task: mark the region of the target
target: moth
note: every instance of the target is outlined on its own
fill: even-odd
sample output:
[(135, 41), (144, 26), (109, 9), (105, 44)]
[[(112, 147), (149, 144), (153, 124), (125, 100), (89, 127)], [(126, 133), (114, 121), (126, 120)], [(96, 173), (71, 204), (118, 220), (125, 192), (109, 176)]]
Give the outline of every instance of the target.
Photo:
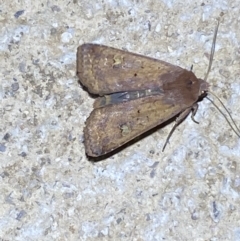
[(93, 106), (94, 108), (87, 120), (84, 130), (84, 142), (87, 156), (97, 157), (109, 153), (140, 135), (176, 116), (176, 122), (168, 136), (165, 144), (163, 148), (164, 149), (170, 137), (177, 126), (191, 113), (193, 121), (198, 108), (198, 101), (207, 95), (209, 86), (206, 80), (211, 67), (219, 23), (218, 21), (214, 36), (209, 66), (205, 79), (201, 79), (196, 77), (193, 72), (160, 60), (102, 45), (87, 43), (78, 47), (77, 54), (77, 74), (82, 85), (86, 87), (89, 93), (98, 96), (95, 101)]

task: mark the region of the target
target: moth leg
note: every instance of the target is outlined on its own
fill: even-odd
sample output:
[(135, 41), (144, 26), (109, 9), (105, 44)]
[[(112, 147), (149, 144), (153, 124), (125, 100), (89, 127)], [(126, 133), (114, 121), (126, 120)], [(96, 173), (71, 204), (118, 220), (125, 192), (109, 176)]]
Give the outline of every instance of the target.
[(195, 123), (195, 120), (193, 118), (194, 115), (196, 114), (198, 106), (196, 105), (198, 104), (194, 104), (194, 105), (190, 107), (185, 110), (177, 117), (176, 122), (172, 129), (168, 135), (168, 136), (164, 145), (162, 151), (163, 152), (166, 146), (169, 141), (170, 138), (178, 125), (188, 116), (191, 111), (192, 111), (192, 118), (194, 121)]
[(191, 118), (195, 123), (199, 124), (199, 122), (194, 119), (194, 117), (197, 111), (199, 106), (198, 105), (196, 102), (191, 108), (192, 112)]

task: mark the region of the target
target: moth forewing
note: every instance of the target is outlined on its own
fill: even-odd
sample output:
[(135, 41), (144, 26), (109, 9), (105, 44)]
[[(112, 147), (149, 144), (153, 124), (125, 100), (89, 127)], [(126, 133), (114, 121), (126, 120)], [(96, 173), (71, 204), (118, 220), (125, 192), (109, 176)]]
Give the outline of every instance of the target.
[(136, 99), (112, 105), (108, 105), (101, 108), (97, 108), (93, 110), (86, 122), (86, 126), (84, 130), (85, 146), (87, 155), (92, 156), (99, 156), (108, 153), (133, 139), (138, 136), (162, 123), (174, 116), (178, 114), (182, 107), (180, 103), (171, 104), (166, 101), (166, 95), (155, 95)]
[(78, 47), (77, 56), (77, 73), (81, 83), (86, 87), (90, 93), (101, 95), (109, 94), (118, 92), (135, 91), (150, 89), (160, 89), (164, 82), (174, 80), (185, 70), (180, 67), (168, 63), (163, 61), (132, 53), (98, 44), (84, 44)]

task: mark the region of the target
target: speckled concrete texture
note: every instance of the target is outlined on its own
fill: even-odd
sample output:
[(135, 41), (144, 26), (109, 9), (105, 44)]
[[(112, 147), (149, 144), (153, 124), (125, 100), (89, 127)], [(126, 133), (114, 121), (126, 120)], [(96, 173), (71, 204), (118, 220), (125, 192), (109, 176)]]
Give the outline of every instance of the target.
[(196, 118), (201, 123), (197, 125), (189, 117), (178, 127), (163, 154), (161, 150), (173, 123), (132, 144), (109, 158), (98, 162), (90, 162), (85, 155), (83, 140), (83, 130), (84, 124), (92, 109), (93, 98), (79, 85), (76, 75), (76, 51), (78, 46), (86, 42), (99, 43), (160, 59), (188, 69), (193, 65), (193, 70), (199, 78), (203, 78), (207, 69), (214, 30), (217, 18), (222, 15), (218, 36), (213, 67), (208, 79), (212, 91), (220, 97), (232, 114), (239, 127), (240, 123), (240, 107), (239, 103), (240, 83), (240, 35), (239, 0), (219, 1), (174, 1), (168, 0), (132, 1), (128, 0), (110, 1), (105, 0), (89, 1), (85, 0), (62, 1), (35, 1), (23, 0), (14, 2), (1, 0), (0, 9), (0, 97), (1, 101), (0, 144), (0, 240), (134, 240), (138, 241), (161, 240), (190, 240), (199, 241), (240, 240), (240, 140), (231, 129), (223, 117), (206, 98), (201, 102)]

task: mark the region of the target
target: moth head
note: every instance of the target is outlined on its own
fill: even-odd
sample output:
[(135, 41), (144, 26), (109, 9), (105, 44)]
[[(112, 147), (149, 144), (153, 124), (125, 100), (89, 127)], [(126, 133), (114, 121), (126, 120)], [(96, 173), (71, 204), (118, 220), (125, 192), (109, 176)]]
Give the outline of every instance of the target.
[(209, 89), (209, 85), (206, 81), (202, 79), (198, 79), (198, 80), (200, 83), (199, 93), (199, 97), (203, 97), (207, 95)]

